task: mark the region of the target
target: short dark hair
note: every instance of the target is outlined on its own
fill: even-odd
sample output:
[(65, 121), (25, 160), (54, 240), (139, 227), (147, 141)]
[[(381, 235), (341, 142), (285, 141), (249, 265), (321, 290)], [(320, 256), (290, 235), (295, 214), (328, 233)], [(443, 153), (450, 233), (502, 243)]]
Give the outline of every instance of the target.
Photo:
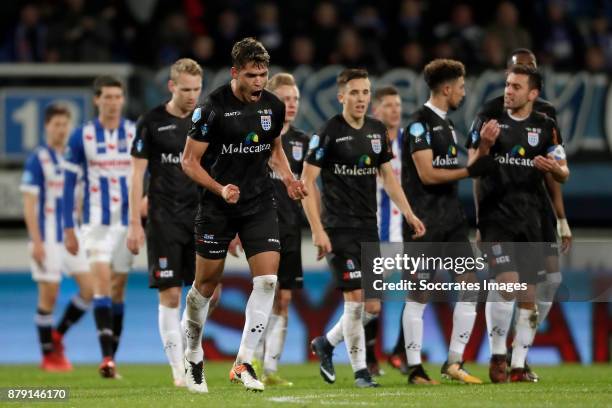
[(59, 103), (52, 103), (45, 108), (44, 113), (44, 123), (46, 124), (52, 120), (56, 116), (62, 115), (71, 118), (71, 113), (67, 105)]
[(465, 66), (459, 61), (448, 59), (435, 59), (426, 65), (424, 69), (424, 79), (431, 91), (435, 91), (444, 83), (458, 79), (465, 76)]
[(382, 102), (383, 98), (386, 96), (399, 96), (399, 92), (397, 88), (393, 86), (389, 85), (390, 86), (384, 86), (376, 89), (373, 96), (374, 103), (378, 103)]
[(367, 69), (355, 68), (347, 68), (342, 70), (337, 77), (337, 84), (338, 88), (342, 88), (350, 81), (354, 79), (368, 78), (369, 77)]
[(543, 79), (541, 73), (536, 69), (530, 66), (517, 64), (514, 64), (508, 68), (507, 72), (508, 74), (527, 75), (528, 77), (529, 90), (536, 89), (541, 92), (543, 85)]
[(124, 91), (124, 85), (122, 81), (115, 76), (107, 75), (103, 75), (96, 78), (93, 83), (94, 93), (96, 96), (100, 96), (102, 92), (102, 87), (116, 87), (120, 88)]
[(258, 66), (268, 67), (270, 62), (270, 57), (263, 44), (252, 37), (247, 37), (235, 43), (231, 52), (232, 60), (232, 64), (234, 67), (239, 69), (244, 67), (251, 62)]
[(514, 65), (513, 58), (513, 57), (523, 54), (528, 55), (534, 59), (534, 61), (537, 61), (535, 55), (530, 49), (526, 48), (517, 48), (512, 51), (509, 56), (507, 61), (507, 65), (508, 67), (512, 65)]

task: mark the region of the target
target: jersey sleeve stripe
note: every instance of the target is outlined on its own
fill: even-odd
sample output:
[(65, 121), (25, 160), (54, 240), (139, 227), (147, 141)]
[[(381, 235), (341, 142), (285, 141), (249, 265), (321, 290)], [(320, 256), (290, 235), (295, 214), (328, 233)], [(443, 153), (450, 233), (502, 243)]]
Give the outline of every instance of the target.
[(21, 184), (19, 188), (20, 192), (33, 194), (38, 195), (40, 191), (40, 187), (36, 185), (25, 184)]
[(62, 213), (63, 212), (62, 205), (62, 198), (58, 197), (55, 200), (55, 216), (56, 242), (63, 242), (63, 236)]
[(63, 166), (64, 170), (77, 174), (80, 172), (80, 167), (76, 164), (67, 161), (63, 161), (62, 164), (62, 168)]
[(106, 153), (106, 148), (105, 131), (101, 124), (96, 120), (95, 126), (96, 140), (96, 150), (97, 154), (102, 154)]
[(389, 196), (384, 190), (381, 190), (381, 199), (379, 211), (380, 211), (380, 237), (381, 241), (389, 241), (390, 219), (390, 212), (391, 212)]

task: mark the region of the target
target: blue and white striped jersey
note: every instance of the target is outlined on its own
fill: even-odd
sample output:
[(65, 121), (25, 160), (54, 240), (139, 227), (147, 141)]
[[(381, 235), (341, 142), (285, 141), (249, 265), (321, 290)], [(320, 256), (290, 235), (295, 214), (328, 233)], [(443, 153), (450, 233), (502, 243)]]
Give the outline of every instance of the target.
[(38, 195), (38, 221), (41, 237), (44, 242), (62, 243), (63, 239), (63, 199), (64, 171), (62, 165), (63, 157), (46, 144), (35, 149), (26, 161), (20, 187), (21, 191)]
[[(377, 214), (377, 218), (380, 238), (381, 242), (402, 242), (403, 238), (402, 231), (403, 215), (399, 209), (384, 190), (380, 179), (378, 179), (377, 198), (378, 209)], [(401, 159), (401, 149), (404, 129), (400, 127), (396, 138), (391, 142), (391, 146), (393, 154), (393, 158), (390, 163), (397, 179), (401, 184), (401, 170), (402, 166)]]
[(119, 127), (113, 130), (104, 129), (99, 120), (95, 119), (76, 129), (69, 139), (64, 165), (66, 172), (64, 195), (65, 206), (64, 211), (66, 228), (74, 227), (69, 216), (72, 211), (71, 205), (74, 201), (74, 187), (78, 171), (82, 169), (84, 179), (83, 208), (83, 225), (128, 225), (128, 179), (130, 170), (131, 158), (130, 154), (131, 144), (135, 134), (135, 124), (129, 120), (121, 119)]

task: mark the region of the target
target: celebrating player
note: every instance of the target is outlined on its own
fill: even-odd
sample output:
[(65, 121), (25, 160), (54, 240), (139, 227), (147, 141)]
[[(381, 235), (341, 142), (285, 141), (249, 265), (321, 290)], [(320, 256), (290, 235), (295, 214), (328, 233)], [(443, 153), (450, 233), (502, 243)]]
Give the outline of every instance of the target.
[(144, 232), (141, 222), (140, 212), (143, 192), (143, 179), (145, 171), (149, 169), (149, 179), (147, 221), (147, 250), (150, 279), (150, 287), (159, 289), (158, 323), (164, 349), (172, 370), (175, 386), (185, 386), (184, 352), (180, 321), (181, 287), (192, 284), (195, 270), (195, 252), (193, 230), (198, 201), (197, 185), (181, 170), (180, 160), (191, 123), (191, 115), (200, 97), (203, 73), (202, 68), (192, 59), (180, 59), (171, 66), (168, 86), (172, 96), (170, 100), (147, 113), (137, 123), (136, 137), (132, 145), (132, 170), (130, 184), (130, 221), (128, 231), (127, 245), (132, 253), (137, 254), (144, 241)]
[(208, 392), (203, 370), (203, 352), (200, 339), (211, 297), (222, 275), (229, 242), (238, 234), (246, 254), (253, 278), (253, 290), (246, 305), (244, 329), (236, 361), (230, 372), (230, 380), (242, 383), (249, 390), (262, 391), (265, 387), (257, 378), (251, 364), (254, 351), (267, 325), (275, 294), (280, 247), (278, 225), (272, 181), (268, 172), (268, 164), (283, 181), (288, 195), (293, 199), (302, 199), (306, 193), (302, 182), (295, 179), (283, 150), (280, 136), (285, 118), (285, 106), (276, 96), (264, 89), (268, 79), (269, 55), (261, 43), (252, 38), (245, 38), (235, 44), (232, 50), (231, 82), (213, 91), (203, 106), (196, 108), (192, 116), (193, 122), (185, 148), (182, 163), (185, 173), (205, 189), (201, 195), (195, 226), (196, 242), (196, 273), (194, 283), (187, 296), (186, 305), (185, 335), (187, 340), (185, 355), (186, 379), (188, 388), (195, 392)]
[[(542, 239), (548, 244), (545, 248), (545, 261), (546, 277), (542, 282), (538, 282), (536, 286), (537, 298), (537, 314), (538, 324), (545, 320), (552, 306), (555, 294), (562, 281), (558, 253), (557, 234), (561, 239), (561, 249), (564, 253), (568, 251), (571, 244), (572, 234), (566, 218), (564, 205), (560, 183), (556, 182), (548, 172), (545, 176), (545, 182), (547, 189), (541, 197), (544, 212), (542, 216)], [(504, 96), (502, 95), (487, 102), (477, 116), (477, 120), (482, 121), (489, 117), (501, 114), (504, 109)], [(521, 48), (512, 52), (511, 57), (508, 62), (508, 66), (516, 64), (532, 66), (537, 69), (537, 63), (534, 53), (527, 49)], [(553, 104), (539, 97), (533, 104), (534, 110), (545, 114), (556, 121), (556, 111)], [(492, 302), (486, 309), (487, 320), (491, 321), (491, 313), (497, 313), (500, 306), (497, 302)], [(537, 380), (537, 376), (525, 362), (525, 368), (530, 376)], [(470, 137), (467, 141), (469, 148), (471, 141)], [(511, 353), (507, 353), (509, 358)]]
[[(419, 219), (414, 215), (389, 162), (392, 158), (385, 126), (381, 122), (366, 115), (370, 99), (370, 84), (367, 71), (360, 69), (345, 69), (337, 76), (338, 98), (343, 107), (342, 113), (328, 120), (317, 134), (312, 136), (302, 176), (307, 188), (313, 193), (302, 202), (313, 234), (313, 243), (318, 249), (318, 258), (325, 256), (336, 278), (337, 287), (344, 293), (344, 312), (340, 320), (326, 335), (315, 338), (311, 343), (312, 350), (320, 360), (320, 372), (324, 380), (330, 383), (336, 382), (332, 358), (333, 348), (344, 338), (355, 377), (355, 386), (362, 388), (379, 386), (372, 379), (366, 367), (364, 326), (380, 312), (380, 302), (375, 301), (367, 302), (365, 312), (362, 297), (361, 242), (379, 242), (376, 213), (376, 182), (377, 172), (382, 177), (386, 192), (396, 204), (417, 236), (423, 236), (425, 228)], [(319, 193), (315, 183), (320, 174), (322, 179), (322, 191), (323, 220), (320, 213)]]
[[(469, 177), (476, 177), (494, 168), (496, 164), (491, 157), (480, 158), (467, 168), (460, 168), (458, 159), (457, 140), (452, 121), (448, 117), (448, 112), (458, 108), (465, 95), (465, 68), (461, 62), (444, 59), (435, 59), (424, 68), (424, 78), (430, 90), (430, 99), (413, 114), (406, 129), (402, 152), (402, 185), (405, 191), (410, 191), (415, 213), (427, 224), (428, 230), (424, 237), (414, 240), (404, 232), (404, 241), (412, 241), (436, 243), (451, 243), (439, 249), (445, 256), (458, 257), (473, 257), (468, 237), (468, 227), (464, 210), (458, 196), (458, 180)], [(480, 379), (469, 374), (463, 367), (463, 352), (470, 337), (476, 316), (477, 292), (465, 290), (460, 293), (454, 309), (453, 326), (447, 361), (442, 368), (443, 376), (466, 383), (482, 383)], [(421, 362), (421, 348), (423, 341), (423, 315), (429, 296), (428, 292), (414, 291), (409, 293), (403, 312), (402, 322), (408, 369), (408, 381), (412, 384), (438, 384), (426, 374)], [(461, 274), (451, 271), (455, 282), (476, 283), (476, 276), (473, 269)], [(419, 270), (418, 279), (433, 280), (436, 270)]]
[[(302, 211), (298, 202), (289, 198), (286, 192), (286, 188), (281, 178), (273, 171), (272, 176), (277, 207), (281, 250), (278, 272), (278, 284), (271, 315), (264, 336), (261, 342), (265, 342), (264, 352), (263, 381), (265, 385), (282, 385), (289, 386), (293, 384), (279, 376), (277, 372), (278, 362), (284, 348), (288, 320), (288, 311), (293, 289), (301, 289), (303, 285), (303, 275), (301, 253), (301, 227)], [(282, 146), (291, 168), (292, 172), (297, 179), (301, 176), (304, 158), (309, 139), (307, 135), (292, 125), (297, 115), (299, 106), (299, 91), (292, 75), (287, 73), (280, 73), (273, 76), (268, 83), (267, 89), (272, 92), (285, 103), (285, 117), (281, 134)]]
[(527, 290), (516, 293), (508, 291), (489, 291), (487, 322), (491, 352), (490, 377), (493, 382), (503, 382), (507, 381), (506, 338), (511, 322), (515, 299), (519, 301), (510, 377), (510, 381), (535, 381), (524, 366), (527, 353), (537, 330), (537, 314), (535, 302), (535, 285), (540, 278), (539, 274), (544, 265), (537, 265), (543, 256), (539, 247), (521, 247), (523, 253), (519, 253), (513, 242), (543, 242), (542, 226), (544, 207), (541, 189), (546, 172), (558, 182), (564, 182), (570, 176), (556, 123), (546, 115), (534, 111), (533, 106), (539, 95), (542, 84), (541, 76), (534, 67), (523, 65), (513, 65), (508, 70), (504, 95), (504, 111), (495, 116), (477, 119), (472, 128), (469, 155), (470, 162), (484, 155), (492, 155), (500, 164), (499, 168), (479, 180), (476, 193), (479, 229), (483, 242), (496, 242), (488, 248), (489, 256), (494, 258), (495, 262), (489, 264), (497, 283), (512, 283), (521, 282), (527, 284)]
[(134, 123), (121, 117), (124, 101), (124, 88), (122, 82), (112, 76), (100, 76), (94, 82), (94, 102), (99, 112), (98, 117), (76, 129), (69, 139), (64, 165), (66, 169), (63, 196), (65, 246), (72, 255), (79, 253), (79, 243), (76, 237), (73, 215), (75, 186), (79, 172), (85, 173), (85, 182), (83, 202), (83, 246), (94, 278), (94, 313), (103, 360), (98, 370), (104, 378), (117, 378), (114, 359), (118, 346), (123, 324), (124, 291), (133, 257), (126, 247), (126, 240), (128, 220), (128, 180), (130, 169), (130, 157), (129, 148), (135, 132)]
[[(31, 263), (32, 276), (38, 287), (38, 305), (35, 319), (38, 331), (43, 357), (41, 368), (46, 371), (68, 371), (73, 368), (65, 356), (62, 338), (69, 328), (81, 318), (88, 308), (93, 295), (92, 279), (83, 249), (73, 256), (63, 246), (62, 198), (64, 179), (64, 172), (62, 165), (69, 130), (71, 114), (67, 107), (54, 103), (46, 108), (44, 118), (45, 144), (37, 148), (27, 159), (20, 189), (23, 193), (25, 221), (30, 239)], [(53, 311), (58, 293), (62, 272), (73, 275), (80, 291), (74, 295), (66, 309), (58, 326), (53, 330)]]

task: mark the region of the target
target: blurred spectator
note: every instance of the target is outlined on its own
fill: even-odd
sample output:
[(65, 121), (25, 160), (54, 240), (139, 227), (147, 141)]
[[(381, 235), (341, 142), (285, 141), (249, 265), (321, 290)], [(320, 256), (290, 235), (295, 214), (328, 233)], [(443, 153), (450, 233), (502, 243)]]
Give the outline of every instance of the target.
[(497, 34), (493, 31), (489, 31), (485, 36), (482, 46), (482, 68), (485, 69), (501, 70), (505, 68), (506, 64), (506, 56), (510, 54), (505, 52), (501, 41)]
[(395, 64), (401, 64), (403, 63), (398, 51), (405, 43), (414, 42), (418, 42), (421, 44), (429, 42), (427, 36), (430, 29), (425, 26), (422, 10), (422, 5), (420, 0), (402, 0), (397, 18), (391, 26), (385, 41), (384, 50), (387, 56), (391, 56), (391, 62)]
[(601, 14), (594, 17), (590, 25), (587, 40), (588, 45), (598, 47), (600, 48), (604, 55), (605, 62), (606, 66), (609, 70), (612, 69), (612, 32), (609, 21), (605, 14)]
[(189, 45), (191, 42), (191, 34), (188, 29), (186, 17), (180, 13), (175, 13), (166, 17), (162, 25), (159, 33), (158, 56), (158, 65), (163, 66), (171, 65), (180, 57), (189, 53)]
[(562, 69), (578, 69), (582, 67), (584, 61), (582, 52), (584, 48), (582, 38), (575, 24), (566, 14), (566, 5), (564, 0), (549, 0), (547, 8), (547, 21), (539, 25), (540, 34), (538, 43), (541, 44), (541, 54), (540, 59), (542, 63), (552, 64), (555, 68)]
[(295, 66), (304, 65), (312, 65), (317, 66), (316, 62), (314, 59), (315, 53), (315, 49), (314, 45), (312, 41), (308, 36), (304, 35), (300, 35), (293, 38), (291, 42), (290, 53), (291, 65)]
[(112, 17), (112, 10), (105, 9), (105, 13), (98, 15), (86, 11), (84, 0), (65, 0), (65, 9), (57, 10), (58, 14), (50, 31), (50, 42), (59, 55), (62, 61), (107, 62), (112, 60), (111, 46), (113, 42), (113, 31), (108, 17)]
[(213, 36), (216, 51), (215, 52), (215, 58), (219, 60), (222, 65), (226, 65), (230, 63), (231, 50), (235, 42), (241, 39), (242, 35), (240, 18), (232, 9), (225, 9), (219, 14)]
[(365, 68), (371, 73), (377, 73), (381, 72), (381, 66), (384, 62), (375, 59), (373, 55), (364, 49), (364, 43), (356, 30), (352, 27), (348, 26), (343, 28), (340, 33), (338, 38), (337, 47), (331, 58), (331, 62), (353, 68)]
[(440, 58), (447, 59), (458, 59), (458, 57), (456, 56), (454, 47), (447, 41), (439, 41), (434, 45), (432, 59)]
[(323, 1), (316, 6), (314, 13), (314, 21), (312, 27), (312, 39), (316, 45), (315, 56), (318, 63), (323, 65), (329, 63), (331, 55), (334, 50), (339, 33), (338, 26), (338, 19), (336, 7), (331, 1)]
[(204, 35), (198, 35), (193, 41), (191, 50), (190, 57), (200, 64), (203, 68), (216, 67), (219, 65), (215, 62), (214, 55), (214, 43), (211, 37)]
[(278, 19), (278, 9), (275, 3), (266, 2), (257, 5), (256, 10), (257, 20), (256, 18), (254, 34), (259, 39), (269, 52), (274, 55), (281, 47), (283, 44), (283, 35), (281, 31)]
[(603, 50), (598, 46), (591, 46), (586, 49), (585, 55), (585, 67), (589, 72), (594, 73), (602, 73), (606, 71), (606, 62)]
[(449, 46), (454, 50), (452, 54), (458, 59), (468, 66), (474, 66), (477, 62), (477, 56), (483, 36), (483, 30), (475, 24), (473, 18), (473, 12), (471, 6), (465, 3), (459, 3), (454, 6), (451, 13), (451, 21), (439, 24), (434, 29), (434, 34), (438, 41), (443, 41), (449, 43)]
[(407, 68), (411, 69), (417, 72), (420, 72), (424, 66), (424, 52), (422, 47), (420, 43), (416, 41), (410, 41), (402, 46), (401, 51), (402, 65)]
[(496, 21), (488, 27), (487, 32), (498, 38), (501, 47), (502, 57), (504, 59), (512, 53), (512, 51), (518, 48), (526, 48), (530, 49), (532, 44), (530, 35), (527, 30), (519, 25), (519, 12), (515, 5), (509, 1), (502, 1), (498, 6), (496, 16)]
[(35, 4), (28, 4), (20, 11), (20, 18), (17, 24), (12, 41), (12, 57), (19, 62), (45, 62), (47, 55), (47, 26), (41, 21), (40, 10)]

